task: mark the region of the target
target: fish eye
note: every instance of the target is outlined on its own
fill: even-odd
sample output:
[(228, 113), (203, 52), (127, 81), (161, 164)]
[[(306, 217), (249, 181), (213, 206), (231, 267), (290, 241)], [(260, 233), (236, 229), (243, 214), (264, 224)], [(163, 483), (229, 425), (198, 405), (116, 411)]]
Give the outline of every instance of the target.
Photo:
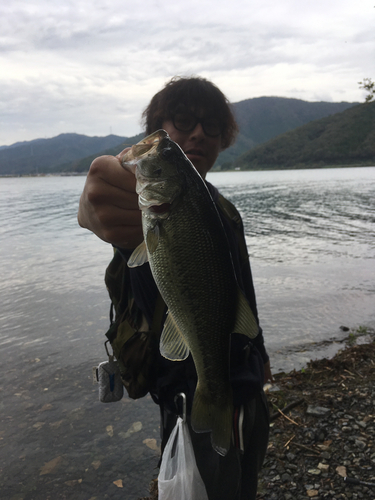
[(163, 149), (160, 154), (162, 158), (166, 160), (170, 158), (171, 157), (173, 153), (172, 148), (168, 147), (167, 147)]

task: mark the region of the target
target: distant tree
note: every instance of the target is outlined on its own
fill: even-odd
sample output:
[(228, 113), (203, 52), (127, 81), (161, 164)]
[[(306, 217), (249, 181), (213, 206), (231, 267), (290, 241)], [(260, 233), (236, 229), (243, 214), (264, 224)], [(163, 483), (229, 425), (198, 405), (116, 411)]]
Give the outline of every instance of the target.
[(365, 102), (371, 102), (375, 97), (375, 82), (373, 82), (371, 78), (365, 78), (364, 77), (363, 82), (358, 82), (360, 86), (360, 88), (364, 89), (368, 94), (365, 99)]
[(221, 165), (220, 170), (225, 171), (227, 170), (231, 170), (232, 168), (232, 163), (234, 162), (230, 161), (227, 161), (225, 162)]

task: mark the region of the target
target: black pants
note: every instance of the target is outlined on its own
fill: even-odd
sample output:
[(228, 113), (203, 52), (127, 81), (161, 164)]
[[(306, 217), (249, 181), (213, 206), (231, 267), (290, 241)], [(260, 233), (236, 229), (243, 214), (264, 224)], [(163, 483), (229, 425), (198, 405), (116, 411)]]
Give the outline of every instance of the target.
[[(262, 466), (267, 448), (269, 432), (269, 415), (267, 401), (263, 391), (258, 394), (244, 406), (244, 418), (243, 431), (244, 453), (232, 445), (226, 456), (222, 457), (212, 449), (210, 433), (196, 433), (192, 430), (188, 419), (189, 428), (198, 468), (205, 484), (209, 500), (255, 500), (256, 496), (258, 480), (258, 474)], [(170, 413), (163, 413), (162, 418), (162, 428), (164, 429), (162, 443), (165, 444), (176, 422), (176, 416)]]

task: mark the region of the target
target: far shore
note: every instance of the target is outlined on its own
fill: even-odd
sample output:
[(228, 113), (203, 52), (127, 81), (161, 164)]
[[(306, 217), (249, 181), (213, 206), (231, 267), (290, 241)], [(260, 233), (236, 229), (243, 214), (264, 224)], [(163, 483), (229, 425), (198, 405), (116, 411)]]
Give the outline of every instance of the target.
[[(220, 165), (209, 172), (212, 173), (225, 173), (229, 172), (233, 173), (242, 172), (274, 171), (297, 170), (313, 170), (328, 169), (351, 168), (375, 167), (374, 164), (367, 163), (365, 164), (354, 164), (316, 165), (312, 166), (304, 165), (292, 166), (283, 168), (271, 167), (261, 167), (250, 169), (242, 169), (238, 168), (230, 169), (220, 169)], [(36, 177), (48, 177), (87, 176), (88, 171), (84, 171), (80, 172), (54, 172), (52, 173), (48, 172), (21, 174), (10, 174), (0, 175), (0, 178)]]

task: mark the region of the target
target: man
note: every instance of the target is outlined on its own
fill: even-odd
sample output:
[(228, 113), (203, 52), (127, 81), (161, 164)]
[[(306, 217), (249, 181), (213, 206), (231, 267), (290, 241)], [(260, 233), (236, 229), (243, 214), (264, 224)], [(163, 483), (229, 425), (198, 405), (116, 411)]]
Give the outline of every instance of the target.
[[(262, 464), (267, 446), (269, 422), (267, 405), (262, 387), (265, 380), (272, 380), (269, 359), (264, 347), (262, 331), (260, 327), (258, 336), (251, 342), (244, 335), (233, 334), (231, 340), (231, 381), (234, 397), (235, 416), (233, 430), (233, 444), (225, 457), (220, 456), (212, 449), (209, 433), (196, 433), (191, 430), (191, 436), (198, 466), (210, 500), (251, 500), (256, 498), (258, 472)], [(219, 152), (233, 143), (237, 132), (237, 126), (227, 100), (216, 86), (202, 78), (173, 78), (162, 90), (155, 95), (143, 114), (147, 135), (161, 128), (167, 131), (171, 139), (177, 142), (204, 180), (214, 164)], [(79, 225), (92, 231), (103, 240), (113, 245), (125, 263), (133, 251), (142, 241), (141, 215), (135, 190), (136, 181), (133, 175), (121, 166), (120, 161), (127, 149), (115, 157), (105, 156), (96, 159), (91, 166), (80, 202), (78, 217)], [(186, 361), (177, 363), (166, 360), (155, 353), (155, 377), (149, 390), (154, 400), (159, 404), (161, 412), (162, 444), (163, 448), (176, 421), (175, 395), (183, 391), (187, 395), (189, 408), (194, 392), (197, 377), (191, 355)], [(221, 216), (230, 246), (238, 284), (244, 293), (256, 319), (258, 319), (255, 295), (240, 216), (233, 206), (219, 195), (218, 191), (208, 182), (208, 188)], [(148, 265), (126, 271), (122, 280), (121, 287), (126, 287), (126, 297), (131, 296), (132, 306), (128, 308), (134, 325), (139, 312), (151, 328), (156, 314), (157, 290)], [(120, 280), (115, 278), (114, 287), (120, 287)]]

